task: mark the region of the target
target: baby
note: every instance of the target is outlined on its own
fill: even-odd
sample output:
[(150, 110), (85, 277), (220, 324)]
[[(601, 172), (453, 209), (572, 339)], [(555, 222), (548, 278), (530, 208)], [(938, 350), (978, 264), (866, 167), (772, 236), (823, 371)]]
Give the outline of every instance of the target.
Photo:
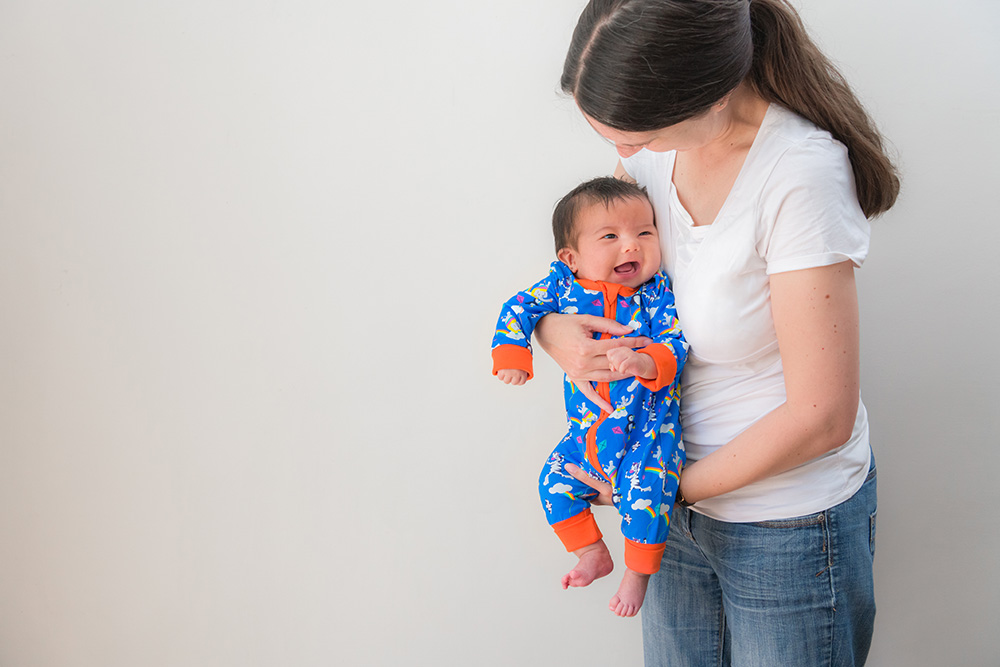
[(563, 588), (585, 586), (611, 572), (614, 564), (589, 507), (599, 493), (566, 472), (566, 464), (574, 464), (594, 479), (610, 483), (625, 539), (625, 575), (609, 606), (618, 616), (634, 616), (641, 607), (650, 575), (660, 567), (679, 475), (685, 459), (679, 424), (678, 380), (689, 349), (681, 334), (667, 277), (660, 271), (661, 255), (653, 211), (643, 189), (626, 181), (606, 177), (588, 181), (567, 194), (556, 206), (552, 223), (558, 260), (551, 265), (548, 277), (504, 303), (493, 342), (494, 374), (505, 383), (520, 385), (532, 377), (531, 333), (540, 318), (551, 313), (591, 314), (612, 319), (632, 329), (632, 336), (646, 336), (655, 342), (636, 351), (624, 346), (608, 351), (609, 369), (632, 377), (618, 381), (592, 383), (598, 395), (614, 409), (609, 413), (587, 398), (568, 378), (563, 381), (569, 431), (548, 458), (540, 477), (540, 493), (548, 521), (567, 550), (579, 557), (578, 565), (562, 578)]

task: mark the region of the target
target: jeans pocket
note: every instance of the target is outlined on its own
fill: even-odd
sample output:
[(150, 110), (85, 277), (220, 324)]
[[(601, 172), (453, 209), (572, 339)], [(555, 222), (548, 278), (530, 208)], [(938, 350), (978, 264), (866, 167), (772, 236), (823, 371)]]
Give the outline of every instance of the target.
[(736, 524), (739, 538), (731, 542), (746, 554), (756, 554), (758, 567), (768, 571), (757, 575), (770, 580), (778, 587), (792, 585), (795, 581), (811, 590), (818, 577), (831, 569), (833, 552), (830, 548), (832, 527), (828, 511), (785, 519), (769, 520), (744, 524)]

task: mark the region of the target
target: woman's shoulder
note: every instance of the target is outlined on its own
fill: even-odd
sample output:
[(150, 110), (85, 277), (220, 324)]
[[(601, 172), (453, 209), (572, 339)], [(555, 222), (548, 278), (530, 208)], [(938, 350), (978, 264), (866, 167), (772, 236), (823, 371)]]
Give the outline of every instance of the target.
[(870, 229), (857, 198), (853, 173), (846, 147), (826, 132), (805, 119), (778, 106), (776, 117), (766, 129), (768, 133), (757, 166), (760, 181), (755, 184), (758, 251), (767, 261), (769, 273), (819, 266), (839, 258), (850, 259), (859, 267), (867, 252)]
[(753, 190), (759, 198), (767, 200), (774, 190), (784, 191), (804, 187), (809, 190), (820, 184), (836, 187), (839, 196), (849, 195), (855, 199), (852, 171), (847, 149), (828, 132), (819, 128), (808, 120), (776, 104), (772, 104), (760, 129), (752, 151), (752, 171)]
[(847, 149), (827, 131), (822, 129), (803, 117), (779, 105), (772, 103), (760, 130), (761, 136), (760, 151), (775, 162), (797, 162), (842, 163), (847, 156)]
[(811, 140), (832, 138), (830, 134), (802, 116), (777, 103), (770, 103), (760, 130), (768, 132), (774, 140), (795, 143)]

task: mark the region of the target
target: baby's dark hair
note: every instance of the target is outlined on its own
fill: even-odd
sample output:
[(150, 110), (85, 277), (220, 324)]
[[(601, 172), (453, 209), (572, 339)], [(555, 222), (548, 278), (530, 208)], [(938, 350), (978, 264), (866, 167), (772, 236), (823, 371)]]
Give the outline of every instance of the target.
[(607, 208), (614, 202), (629, 199), (647, 199), (645, 189), (629, 181), (611, 177), (598, 177), (581, 184), (568, 193), (556, 204), (553, 214), (552, 225), (556, 252), (564, 248), (575, 248), (577, 238), (575, 226), (577, 213), (581, 205), (601, 203)]

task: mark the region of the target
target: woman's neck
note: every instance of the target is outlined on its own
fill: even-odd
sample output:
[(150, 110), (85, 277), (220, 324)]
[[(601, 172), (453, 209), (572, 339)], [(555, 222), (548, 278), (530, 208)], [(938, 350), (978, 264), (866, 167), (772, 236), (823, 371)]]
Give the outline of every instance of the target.
[(758, 95), (748, 84), (743, 83), (734, 90), (725, 101), (725, 106), (720, 113), (720, 131), (711, 142), (696, 150), (704, 155), (717, 155), (731, 152), (748, 150), (754, 139), (764, 119), (769, 103)]
[(740, 86), (730, 96), (720, 110), (716, 111), (717, 131), (712, 139), (700, 147), (686, 151), (677, 151), (672, 179), (679, 200), (690, 216), (695, 226), (712, 224), (719, 214), (738, 177), (767, 111), (768, 103), (744, 86)]

